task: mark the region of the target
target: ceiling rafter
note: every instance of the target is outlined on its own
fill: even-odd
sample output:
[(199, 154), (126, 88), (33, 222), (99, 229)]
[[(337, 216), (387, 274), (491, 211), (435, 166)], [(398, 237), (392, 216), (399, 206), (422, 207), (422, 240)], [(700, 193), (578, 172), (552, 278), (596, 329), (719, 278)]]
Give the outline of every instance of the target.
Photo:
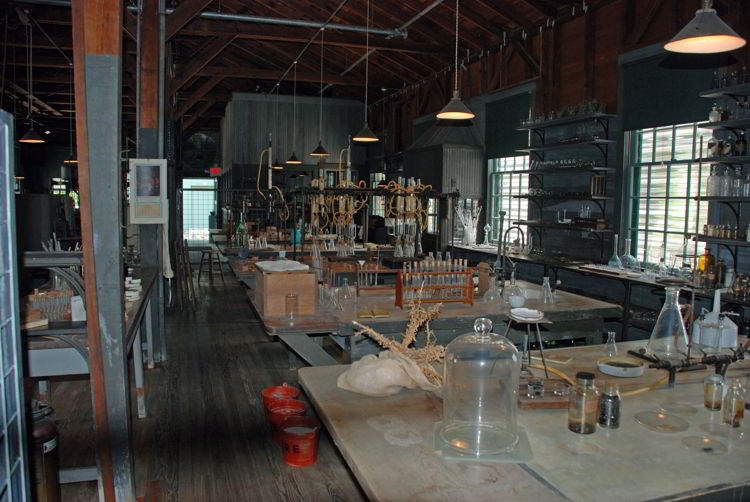
[(173, 12), (167, 16), (166, 23), (166, 39), (169, 40), (184, 26), (193, 19), (210, 4), (212, 0), (182, 0), (177, 6)]
[(178, 104), (175, 108), (173, 114), (173, 119), (179, 119), (199, 101), (216, 87), (225, 77), (218, 75), (216, 76), (210, 77), (206, 80), (194, 91), (191, 94), (184, 102)]
[(194, 58), (191, 63), (182, 67), (180, 72), (175, 72), (175, 78), (173, 78), (169, 88), (169, 95), (171, 96), (183, 86), (194, 76), (209, 63), (236, 38), (232, 35), (224, 35), (226, 36), (213, 38), (205, 47), (203, 51)]

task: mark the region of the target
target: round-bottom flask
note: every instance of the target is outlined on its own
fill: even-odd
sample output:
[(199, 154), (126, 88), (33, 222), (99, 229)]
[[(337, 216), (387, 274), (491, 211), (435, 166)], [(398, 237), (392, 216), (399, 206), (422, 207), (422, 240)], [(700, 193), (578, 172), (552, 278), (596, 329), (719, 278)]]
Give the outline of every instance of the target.
[(438, 433), (441, 440), (445, 445), (463, 454), (473, 456), (493, 455), (513, 449), (518, 442), (516, 423), (517, 397), (521, 362), (518, 350), (506, 337), (491, 332), (492, 321), (481, 317), (474, 322), (475, 333), (460, 335), (447, 346), (444, 366), (443, 421)]

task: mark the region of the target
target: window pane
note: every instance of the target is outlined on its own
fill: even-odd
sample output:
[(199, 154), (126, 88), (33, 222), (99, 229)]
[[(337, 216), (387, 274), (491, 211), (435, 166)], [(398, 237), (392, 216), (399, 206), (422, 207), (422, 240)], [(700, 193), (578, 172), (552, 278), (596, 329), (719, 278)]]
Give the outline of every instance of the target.
[[(513, 221), (526, 220), (528, 216), (528, 201), (524, 199), (517, 199), (512, 196), (528, 193), (529, 175), (525, 173), (516, 173), (516, 171), (528, 170), (529, 156), (510, 157), (492, 159), (488, 161), (490, 177), (488, 184), (489, 189), (487, 209), (488, 208), (487, 218), (492, 228), (490, 240), (496, 242), (505, 230), (511, 226)], [(500, 228), (500, 220), (499, 215), (500, 211), (506, 212), (503, 228)], [(526, 231), (526, 227), (522, 226), (523, 230)]]

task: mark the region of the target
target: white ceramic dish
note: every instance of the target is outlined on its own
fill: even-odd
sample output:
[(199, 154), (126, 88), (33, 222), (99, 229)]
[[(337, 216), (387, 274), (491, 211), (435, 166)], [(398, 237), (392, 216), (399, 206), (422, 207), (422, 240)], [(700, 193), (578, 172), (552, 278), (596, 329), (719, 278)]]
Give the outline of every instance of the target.
[(601, 359), (597, 361), (597, 367), (601, 372), (611, 376), (627, 378), (632, 378), (641, 376), (645, 370), (645, 365), (643, 362), (633, 358), (627, 357), (616, 357), (609, 359)]
[(537, 320), (542, 319), (544, 315), (543, 312), (534, 309), (522, 308), (512, 308), (510, 311), (511, 315), (517, 318), (524, 320)]

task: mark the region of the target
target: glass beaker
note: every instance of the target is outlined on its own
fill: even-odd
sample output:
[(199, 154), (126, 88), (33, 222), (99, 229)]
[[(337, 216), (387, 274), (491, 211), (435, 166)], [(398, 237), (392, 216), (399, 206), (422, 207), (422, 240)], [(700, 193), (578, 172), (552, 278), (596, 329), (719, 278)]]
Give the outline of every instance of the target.
[(661, 359), (676, 361), (684, 359), (687, 354), (687, 336), (678, 301), (680, 288), (669, 287), (665, 289), (665, 302), (660, 312), (646, 348), (649, 353)]
[(516, 418), (519, 378), (521, 362), (518, 350), (506, 337), (491, 332), (493, 322), (486, 318), (479, 318), (474, 323), (475, 332), (462, 335), (456, 338), (447, 346), (444, 362), (443, 419), (438, 435), (444, 445), (461, 453), (473, 456), (492, 455), (513, 449), (518, 442)]
[(285, 295), (285, 314), (290, 326), (293, 326), (296, 319), (298, 315), (298, 295), (293, 293)]
[(622, 268), (623, 266), (619, 256), (618, 255), (618, 234), (614, 234), (613, 249), (613, 254), (608, 263), (608, 266), (615, 268)]

